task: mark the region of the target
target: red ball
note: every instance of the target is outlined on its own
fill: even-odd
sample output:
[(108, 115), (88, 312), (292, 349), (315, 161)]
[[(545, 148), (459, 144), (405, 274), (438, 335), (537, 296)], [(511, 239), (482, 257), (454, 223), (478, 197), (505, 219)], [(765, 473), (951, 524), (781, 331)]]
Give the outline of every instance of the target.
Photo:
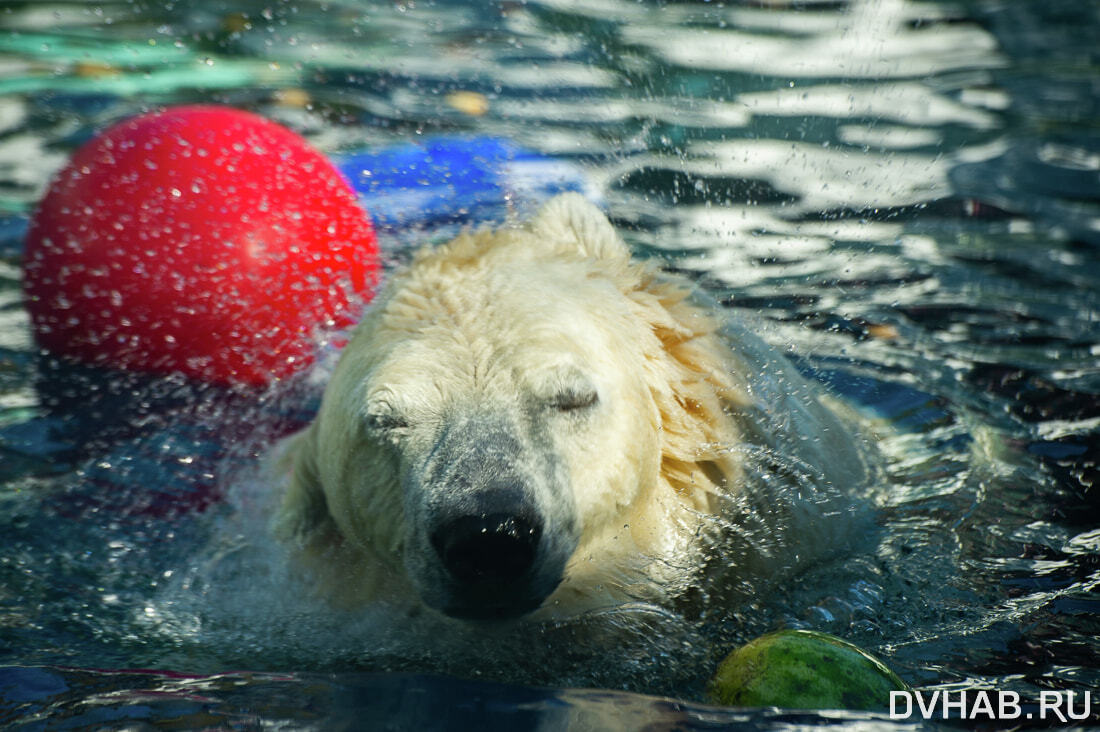
[(254, 114), (213, 106), (176, 107), (121, 122), (81, 147), (52, 184), (30, 222), (25, 257), (25, 287), (36, 340), (47, 351), (88, 363), (163, 374), (176, 372), (213, 383), (262, 385), (289, 375), (311, 362), (319, 338), (326, 331), (351, 325), (377, 282), (379, 263), (376, 235), (353, 190), (329, 161), (295, 133)]

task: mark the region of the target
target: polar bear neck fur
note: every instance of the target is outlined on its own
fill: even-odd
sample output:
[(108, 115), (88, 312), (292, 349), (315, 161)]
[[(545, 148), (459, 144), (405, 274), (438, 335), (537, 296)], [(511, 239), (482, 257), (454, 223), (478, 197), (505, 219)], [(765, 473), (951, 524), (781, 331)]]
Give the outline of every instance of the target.
[[(696, 566), (692, 545), (703, 515), (716, 509), (716, 495), (738, 490), (741, 478), (736, 451), (739, 436), (729, 410), (747, 404), (744, 376), (736, 373), (711, 313), (695, 303), (690, 283), (635, 259), (604, 216), (579, 196), (568, 194), (551, 200), (527, 226), (463, 234), (448, 244), (420, 251), (408, 268), (394, 276), (356, 330), (335, 371), (316, 421), (287, 448), (291, 477), (277, 521), (278, 532), (301, 547), (309, 565), (331, 578), (325, 591), (348, 595), (346, 583), (353, 582), (359, 602), (417, 594), (402, 570), (405, 545), (401, 462), (386, 444), (363, 449), (362, 420), (370, 419), (367, 389), (386, 368), (394, 349), (427, 346), (464, 353), (463, 391), (500, 392), (485, 384), (512, 377), (499, 363), (515, 356), (502, 352), (501, 343), (521, 351), (529, 340), (551, 339), (538, 347), (552, 355), (556, 337), (564, 351), (571, 345), (550, 325), (540, 330), (535, 309), (549, 314), (549, 319), (584, 319), (577, 302), (595, 310), (618, 351), (631, 353), (626, 381), (635, 383), (635, 442), (623, 456), (609, 455), (592, 475), (614, 481), (617, 473), (635, 477), (612, 493), (578, 497), (579, 538), (562, 583), (539, 613), (569, 612), (637, 598), (664, 599), (688, 579), (677, 567)], [(452, 389), (435, 383), (415, 407), (434, 416), (452, 402)], [(495, 310), (505, 298), (520, 329), (504, 338), (484, 331), (487, 318), (498, 328), (511, 327)], [(529, 288), (523, 299), (506, 299), (518, 280)], [(568, 335), (583, 340), (584, 328)], [(417, 355), (431, 361), (430, 350)]]

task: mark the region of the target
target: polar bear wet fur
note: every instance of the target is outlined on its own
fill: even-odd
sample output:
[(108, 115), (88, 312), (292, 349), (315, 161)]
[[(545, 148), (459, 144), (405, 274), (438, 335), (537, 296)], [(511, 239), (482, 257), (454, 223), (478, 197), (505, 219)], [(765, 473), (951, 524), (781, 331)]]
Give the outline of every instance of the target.
[[(742, 439), (746, 421), (769, 421), (777, 403), (801, 392), (781, 421), (799, 420), (816, 435), (780, 441), (758, 425), (748, 430), (774, 450), (802, 449), (801, 463), (821, 462), (837, 481), (858, 480), (862, 467), (844, 428), (786, 364), (743, 352), (761, 348), (749, 333), (729, 334), (711, 309), (698, 304), (689, 282), (634, 259), (603, 214), (577, 194), (565, 194), (549, 201), (531, 222), (522, 226), (465, 234), (445, 245), (421, 251), (407, 269), (395, 275), (358, 325), (336, 366), (314, 423), (291, 441), (286, 456), (290, 479), (275, 525), (298, 550), (323, 591), (345, 606), (374, 601), (426, 605), (454, 618), (491, 619), (567, 614), (637, 599), (663, 602), (683, 591), (701, 564), (701, 528), (726, 497), (744, 490)], [(784, 370), (783, 384), (753, 391), (761, 369)]]

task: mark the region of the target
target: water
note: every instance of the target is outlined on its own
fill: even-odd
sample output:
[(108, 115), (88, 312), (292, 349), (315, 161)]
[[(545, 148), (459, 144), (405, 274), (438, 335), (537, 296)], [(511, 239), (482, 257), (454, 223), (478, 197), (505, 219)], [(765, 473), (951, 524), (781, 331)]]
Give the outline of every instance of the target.
[[(918, 3), (899, 0), (741, 4), (544, 1), (539, 3), (369, 3), (3, 3), (0, 15), (0, 519), (0, 720), (35, 725), (48, 718), (74, 725), (181, 720), (182, 726), (350, 726), (375, 720), (441, 723), (442, 709), (464, 709), (452, 726), (657, 727), (856, 725), (875, 716), (716, 711), (696, 706), (707, 671), (727, 648), (776, 627), (808, 627), (838, 634), (884, 657), (910, 684), (931, 689), (1013, 689), (1033, 703), (1042, 689), (1093, 690), (1100, 686), (1098, 462), (1100, 449), (1100, 99), (1095, 44), (1100, 12), (1086, 3)], [(735, 314), (757, 313), (760, 333), (857, 408), (872, 425), (886, 465), (878, 530), (833, 558), (714, 618), (691, 624), (646, 607), (616, 618), (629, 640), (604, 663), (578, 652), (568, 624), (504, 642), (517, 656), (476, 664), (492, 651), (454, 639), (434, 654), (409, 654), (404, 638), (363, 649), (373, 627), (294, 603), (277, 549), (263, 545), (263, 480), (255, 471), (267, 443), (307, 419), (315, 384), (258, 397), (54, 369), (36, 354), (19, 290), (22, 238), (32, 205), (72, 149), (106, 123), (160, 104), (213, 100), (261, 111), (335, 154), (443, 133), (495, 134), (584, 166), (635, 250), (693, 275)], [(526, 685), (500, 686), (421, 675), (443, 671)], [(382, 237), (388, 258), (399, 259), (410, 241), (393, 231)], [(676, 696), (684, 702), (578, 689), (594, 687)]]

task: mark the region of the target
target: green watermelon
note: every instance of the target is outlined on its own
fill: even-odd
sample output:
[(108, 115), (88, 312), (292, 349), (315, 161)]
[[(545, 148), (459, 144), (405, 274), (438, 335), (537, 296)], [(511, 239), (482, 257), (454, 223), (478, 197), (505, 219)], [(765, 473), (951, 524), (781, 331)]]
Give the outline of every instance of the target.
[(783, 630), (760, 637), (730, 653), (720, 665), (707, 690), (712, 701), (727, 706), (752, 707), (772, 706), (793, 709), (887, 710), (890, 691), (906, 691), (910, 688), (879, 660), (851, 643), (825, 633), (803, 630)]

